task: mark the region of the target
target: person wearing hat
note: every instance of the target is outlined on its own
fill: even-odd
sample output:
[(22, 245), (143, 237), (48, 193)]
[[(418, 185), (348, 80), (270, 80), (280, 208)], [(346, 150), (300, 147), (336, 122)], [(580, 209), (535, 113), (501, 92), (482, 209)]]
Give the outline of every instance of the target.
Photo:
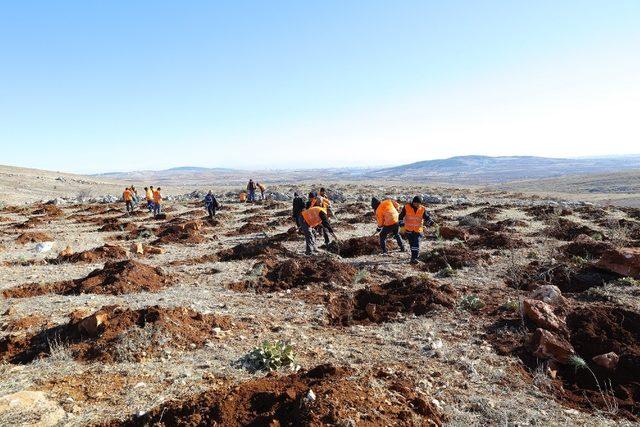
[(386, 240), (388, 236), (395, 237), (401, 252), (405, 251), (404, 244), (399, 234), (399, 215), (398, 211), (399, 205), (395, 200), (389, 199), (385, 199), (381, 202), (374, 196), (371, 201), (371, 206), (376, 215), (377, 227), (376, 233), (380, 233), (380, 243), (382, 254), (387, 255)]
[(424, 231), (424, 225), (430, 226), (434, 224), (434, 222), (428, 214), (420, 196), (415, 196), (412, 201), (404, 206), (399, 216), (400, 231), (406, 233), (410, 245), (411, 257), (411, 263), (414, 264), (418, 262), (419, 248), (420, 239)]

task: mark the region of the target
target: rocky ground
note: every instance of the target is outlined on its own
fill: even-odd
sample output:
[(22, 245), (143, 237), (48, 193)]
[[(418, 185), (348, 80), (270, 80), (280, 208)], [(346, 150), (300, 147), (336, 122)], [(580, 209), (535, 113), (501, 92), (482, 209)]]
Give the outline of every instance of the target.
[[(366, 425), (632, 425), (640, 418), (640, 281), (640, 210), (545, 200), (498, 191), (363, 186), (332, 188), (340, 246), (314, 258), (304, 257), (304, 241), (291, 226), (288, 200), (295, 189), (306, 194), (311, 188), (273, 187), (273, 201), (241, 205), (232, 194), (220, 194), (222, 208), (212, 222), (205, 218), (199, 193), (172, 198), (166, 205), (167, 218), (154, 219), (143, 209), (128, 217), (119, 203), (78, 203), (60, 199), (54, 204), (4, 206), (0, 214), (0, 425), (154, 425), (279, 425), (303, 424)], [(429, 209), (440, 226), (424, 240), (421, 264), (409, 266), (406, 252), (380, 256), (368, 198), (390, 195), (404, 200), (416, 192), (428, 195)], [(293, 363), (268, 374), (251, 354), (264, 341), (289, 343), (294, 354)]]

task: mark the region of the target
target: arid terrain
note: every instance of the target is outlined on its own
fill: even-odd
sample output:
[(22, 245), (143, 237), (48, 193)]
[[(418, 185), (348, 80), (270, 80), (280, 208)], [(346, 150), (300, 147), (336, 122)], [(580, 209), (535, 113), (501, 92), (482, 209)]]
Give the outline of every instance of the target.
[[(324, 249), (319, 257), (304, 257), (304, 240), (290, 220), (290, 202), (270, 200), (254, 204), (239, 203), (233, 193), (218, 192), (222, 207), (213, 221), (206, 218), (200, 195), (177, 197), (165, 204), (166, 219), (155, 219), (142, 207), (128, 217), (121, 202), (3, 204), (0, 217), (0, 426), (39, 423), (43, 425), (294, 425), (632, 425), (640, 419), (640, 285), (639, 278), (640, 210), (560, 202), (499, 191), (360, 184), (331, 186), (339, 246)], [(380, 255), (369, 199), (391, 195), (403, 201), (415, 194), (447, 194), (427, 204), (437, 224), (423, 241), (421, 262), (413, 267), (395, 246), (390, 257)], [(270, 373), (252, 350), (265, 342), (290, 344), (293, 362)], [(312, 190), (311, 186), (272, 185), (272, 192), (285, 195)], [(35, 247), (41, 242), (53, 242), (51, 250), (38, 252)]]

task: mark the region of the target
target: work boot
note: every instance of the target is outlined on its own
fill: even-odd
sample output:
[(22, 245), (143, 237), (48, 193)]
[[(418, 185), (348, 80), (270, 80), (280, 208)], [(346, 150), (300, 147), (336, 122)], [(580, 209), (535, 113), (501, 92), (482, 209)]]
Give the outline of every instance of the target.
[(416, 259), (411, 259), (410, 262), (410, 264), (418, 264), (418, 260)]

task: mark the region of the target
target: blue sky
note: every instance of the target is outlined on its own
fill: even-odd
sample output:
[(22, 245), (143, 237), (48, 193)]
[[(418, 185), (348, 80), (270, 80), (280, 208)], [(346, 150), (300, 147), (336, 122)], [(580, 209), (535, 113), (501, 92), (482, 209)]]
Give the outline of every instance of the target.
[(640, 140), (640, 1), (627, 1), (295, 1), (60, 1), (5, 2), (0, 17), (0, 163), (82, 173), (120, 170), (159, 169), (183, 165), (246, 168), (388, 165), (463, 154), (573, 156), (637, 153)]

